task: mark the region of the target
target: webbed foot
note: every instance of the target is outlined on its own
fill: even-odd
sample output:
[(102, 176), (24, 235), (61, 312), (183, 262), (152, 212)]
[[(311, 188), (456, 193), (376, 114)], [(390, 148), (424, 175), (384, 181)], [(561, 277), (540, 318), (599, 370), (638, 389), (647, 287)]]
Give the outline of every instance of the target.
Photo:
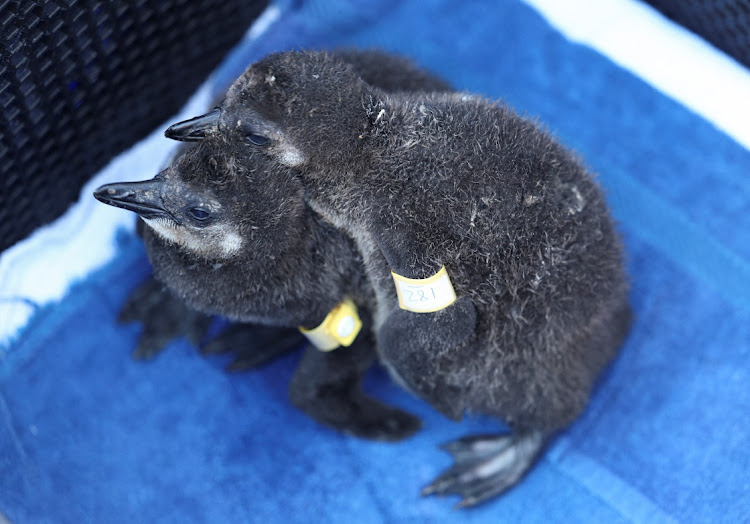
[(364, 393), (361, 387), (362, 377), (375, 359), (371, 339), (365, 334), (350, 347), (337, 349), (331, 352), (323, 352), (311, 347), (306, 350), (290, 383), (289, 394), (291, 402), (299, 409), (315, 420), (329, 427), (357, 437), (380, 441), (398, 441), (409, 437), (421, 428), (421, 421), (416, 417), (395, 407), (389, 406)]
[(299, 348), (305, 343), (306, 339), (297, 329), (249, 324), (233, 324), (200, 348), (202, 354), (215, 354), (233, 352), (234, 360), (225, 367), (227, 371), (237, 372), (251, 369), (260, 366), (289, 351)]
[(515, 485), (531, 467), (540, 454), (547, 440), (543, 432), (531, 432), (523, 434), (489, 435), (466, 437), (441, 446), (454, 457), (454, 465), (444, 472), (422, 490), (422, 496), (433, 495), (458, 494), (463, 498), (455, 507), (460, 508), (475, 506), (501, 494)]
[(421, 420), (415, 416), (405, 411), (382, 403), (366, 395), (362, 394), (348, 399), (347, 406), (352, 415), (347, 421), (346, 425), (340, 428), (343, 432), (362, 438), (378, 441), (396, 442), (410, 437), (421, 429), (422, 425)]
[(210, 317), (191, 309), (182, 301), (174, 296), (160, 283), (151, 276), (146, 281), (134, 290), (127, 298), (118, 317), (118, 322), (122, 323), (139, 322), (144, 326), (133, 354), (134, 359), (148, 359), (153, 357), (163, 350), (174, 338), (185, 337), (194, 345), (198, 344), (207, 331), (211, 321)]
[(394, 442), (408, 438), (422, 428), (420, 419), (411, 414), (397, 408), (389, 406), (358, 391), (330, 390), (326, 391), (321, 387), (318, 396), (305, 398), (301, 403), (299, 398), (291, 397), (294, 404), (312, 418), (325, 425), (344, 433), (369, 440)]

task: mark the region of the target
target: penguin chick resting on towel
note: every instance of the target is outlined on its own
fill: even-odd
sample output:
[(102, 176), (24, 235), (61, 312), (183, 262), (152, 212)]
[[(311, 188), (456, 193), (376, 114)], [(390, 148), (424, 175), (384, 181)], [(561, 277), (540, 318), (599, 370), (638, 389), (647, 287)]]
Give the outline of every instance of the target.
[[(412, 434), (420, 425), (418, 419), (402, 411), (384, 405), (361, 393), (360, 379), (376, 358), (370, 312), (374, 307), (374, 297), (359, 253), (351, 240), (311, 211), (302, 198), (302, 185), (284, 168), (259, 155), (249, 155), (235, 144), (216, 139), (187, 150), (152, 181), (103, 185), (94, 195), (105, 203), (137, 212), (147, 226), (141, 230), (157, 280), (164, 282), (174, 295), (196, 310), (272, 327), (248, 326), (244, 335), (241, 326), (229, 339), (254, 335), (270, 342), (265, 348), (254, 342), (255, 356), (246, 355), (244, 359), (259, 364), (290, 348), (287, 336), (277, 336), (272, 326), (302, 326), (319, 349), (308, 349), (290, 385), (291, 402), (318, 421), (351, 434), (377, 440), (399, 440)], [(390, 89), (427, 90), (450, 90), (445, 82), (415, 67), (404, 59), (373, 51), (342, 51), (338, 54), (372, 82)], [(127, 319), (139, 318), (138, 305), (153, 315), (187, 311), (180, 302), (164, 295), (158, 285), (148, 281), (133, 296), (122, 315)], [(172, 335), (186, 328), (146, 316), (147, 327)], [(339, 319), (333, 334), (317, 328), (329, 320)], [(363, 329), (357, 335), (356, 310), (360, 312)], [(201, 331), (206, 320), (196, 316), (197, 331)], [(149, 333), (149, 340), (165, 340), (156, 333)], [(327, 352), (342, 344), (352, 346), (342, 350)]]
[(423, 493), (456, 493), (462, 496), (461, 506), (475, 505), (510, 488), (527, 472), (553, 433), (569, 424), (583, 411), (595, 380), (621, 344), (631, 323), (622, 248), (600, 189), (577, 159), (536, 125), (520, 117), (504, 105), (475, 96), (452, 93), (388, 93), (364, 81), (350, 66), (327, 52), (288, 52), (271, 55), (249, 67), (230, 89), (222, 105), (206, 115), (172, 126), (166, 136), (194, 140), (217, 135), (247, 155), (261, 155), (295, 171), (304, 188), (303, 197), (317, 213), (354, 238), (377, 297), (374, 319), (380, 358), (396, 380), (451, 418), (460, 418), (466, 411), (500, 417), (513, 429), (510, 435), (469, 437), (448, 445), (456, 464), (427, 487)]
[[(299, 347), (304, 339), (299, 330), (285, 327), (242, 323), (234, 323), (213, 338), (207, 340), (211, 317), (190, 308), (153, 277), (150, 277), (131, 293), (123, 306), (118, 319), (122, 323), (139, 322), (143, 327), (133, 357), (137, 359), (148, 359), (154, 357), (173, 339), (183, 337), (206, 354), (225, 353), (231, 351), (235, 357), (226, 367), (227, 371), (242, 371), (259, 366), (274, 356)], [(429, 72), (416, 67), (408, 59), (374, 50), (340, 49), (334, 54), (350, 64), (359, 75), (369, 83), (388, 91), (453, 91), (452, 86)], [(178, 158), (194, 144), (186, 143), (178, 149), (173, 158)], [(144, 221), (138, 220), (138, 236), (143, 236)], [(214, 105), (222, 101), (222, 96)]]

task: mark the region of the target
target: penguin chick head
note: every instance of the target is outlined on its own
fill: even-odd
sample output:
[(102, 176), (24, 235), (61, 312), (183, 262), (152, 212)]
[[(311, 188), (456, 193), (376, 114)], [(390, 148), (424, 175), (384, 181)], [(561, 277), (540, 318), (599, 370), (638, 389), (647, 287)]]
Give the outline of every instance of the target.
[(217, 133), (227, 140), (243, 144), (246, 148), (260, 151), (289, 167), (299, 168), (307, 164), (330, 165), (340, 160), (349, 160), (361, 153), (363, 136), (373, 125), (383, 118), (384, 106), (378, 90), (365, 83), (349, 64), (326, 52), (284, 52), (270, 55), (252, 65), (233, 83), (221, 105), (210, 113), (172, 126), (165, 132), (168, 137), (180, 140), (196, 140)]
[(285, 169), (258, 155), (245, 156), (240, 160), (224, 141), (208, 141), (190, 148), (168, 167), (151, 180), (111, 184), (100, 187), (95, 193), (95, 197), (104, 203), (137, 212), (158, 238), (192, 256), (212, 261), (222, 261), (251, 253), (254, 259), (261, 261), (274, 258), (292, 242), (292, 237), (299, 233), (299, 217), (304, 213), (300, 186)]

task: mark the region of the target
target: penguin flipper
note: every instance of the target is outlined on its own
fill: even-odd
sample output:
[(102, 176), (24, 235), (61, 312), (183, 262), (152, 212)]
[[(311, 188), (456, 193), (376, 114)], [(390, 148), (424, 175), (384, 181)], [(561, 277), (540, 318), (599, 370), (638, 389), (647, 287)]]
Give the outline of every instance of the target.
[(118, 323), (126, 323), (137, 322), (144, 326), (133, 354), (133, 359), (148, 359), (158, 355), (174, 338), (185, 337), (196, 347), (207, 331), (211, 321), (210, 317), (191, 309), (182, 301), (169, 292), (162, 284), (151, 276), (128, 296), (118, 316)]
[(462, 498), (455, 508), (472, 507), (489, 500), (503, 493), (518, 483), (539, 457), (549, 437), (544, 432), (532, 431), (528, 433), (474, 436), (466, 437), (441, 446), (454, 457), (454, 465), (445, 471), (421, 491), (423, 496), (432, 495), (459, 494)]
[(408, 389), (451, 419), (458, 420), (464, 415), (460, 392), (457, 387), (445, 382), (447, 368), (452, 363), (461, 362), (465, 356), (462, 352), (473, 349), (466, 342), (475, 332), (477, 320), (476, 307), (468, 297), (462, 297), (446, 308), (432, 313), (416, 313), (400, 309), (394, 309), (380, 328), (378, 338), (381, 357), (388, 367)]

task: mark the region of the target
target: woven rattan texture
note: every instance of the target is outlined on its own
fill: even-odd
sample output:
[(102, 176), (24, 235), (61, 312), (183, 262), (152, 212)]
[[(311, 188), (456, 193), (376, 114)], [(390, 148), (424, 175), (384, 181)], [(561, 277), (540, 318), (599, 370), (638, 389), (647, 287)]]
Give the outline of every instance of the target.
[(746, 66), (750, 68), (750, 0), (647, 0), (647, 2), (670, 18), (696, 33)]
[(240, 38), (266, 5), (268, 0), (138, 0), (111, 2), (66, 0), (50, 1), (0, 1), (0, 251), (28, 235), (33, 229), (59, 216), (77, 197), (82, 185), (111, 158), (137, 141), (174, 114), (223, 56)]

